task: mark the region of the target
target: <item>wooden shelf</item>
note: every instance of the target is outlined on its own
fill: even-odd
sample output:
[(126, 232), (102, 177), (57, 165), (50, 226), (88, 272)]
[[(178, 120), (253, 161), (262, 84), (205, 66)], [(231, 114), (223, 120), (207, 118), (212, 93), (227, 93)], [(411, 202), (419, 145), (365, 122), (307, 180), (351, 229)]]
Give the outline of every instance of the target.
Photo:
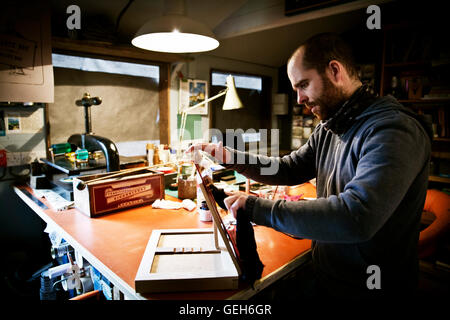
[(450, 98), (447, 98), (443, 99), (402, 99), (398, 100), (398, 102), (403, 103), (419, 103), (426, 104), (431, 103), (435, 104), (444, 103), (450, 103)]
[(446, 159), (450, 159), (450, 152), (443, 152), (435, 151), (431, 153), (431, 156), (435, 158)]
[(52, 49), (58, 51), (76, 52), (88, 54), (93, 54), (114, 57), (141, 60), (158, 63), (159, 62), (169, 63), (178, 62), (187, 62), (193, 59), (185, 55), (170, 53), (155, 52), (141, 49), (131, 45), (121, 44), (112, 44), (107, 42), (87, 40), (75, 40), (58, 37), (52, 37)]
[(450, 183), (450, 178), (446, 177), (437, 176), (433, 175), (430, 175), (429, 177), (429, 181), (436, 182), (446, 183)]
[(403, 62), (387, 63), (383, 66), (386, 68), (390, 68), (409, 67), (425, 67), (430, 65), (430, 62), (426, 61), (412, 61), (410, 62)]
[[(439, 39), (434, 39), (425, 45), (430, 52), (420, 47), (422, 44), (421, 40), (425, 38), (422, 25), (410, 25), (407, 23), (398, 23), (400, 24), (385, 26), (384, 29), (380, 81), (380, 95), (383, 96), (388, 92), (391, 85), (391, 80), (393, 76), (397, 76), (400, 84), (403, 79), (414, 77), (426, 77), (432, 87), (446, 86), (444, 82), (434, 82), (432, 78), (435, 74), (438, 75), (447, 71), (438, 67), (448, 65), (450, 61), (446, 59), (436, 60), (432, 60), (433, 55), (430, 51), (434, 49), (434, 41)], [(419, 113), (430, 115), (437, 126), (441, 137), (433, 138), (432, 150), (431, 155), (436, 166), (445, 165), (450, 159), (450, 152), (448, 152), (448, 144), (450, 140), (447, 136), (448, 130), (448, 114), (450, 111), (450, 98), (444, 94), (440, 96), (436, 96), (435, 91), (429, 91), (423, 90), (420, 94), (414, 95), (422, 98), (412, 99), (408, 99), (407, 90), (402, 90), (406, 93), (402, 95), (403, 99), (397, 101)], [(446, 184), (450, 184), (450, 177), (446, 177), (437, 175), (429, 175), (428, 182), (433, 182)], [(425, 87), (425, 81), (421, 83)]]

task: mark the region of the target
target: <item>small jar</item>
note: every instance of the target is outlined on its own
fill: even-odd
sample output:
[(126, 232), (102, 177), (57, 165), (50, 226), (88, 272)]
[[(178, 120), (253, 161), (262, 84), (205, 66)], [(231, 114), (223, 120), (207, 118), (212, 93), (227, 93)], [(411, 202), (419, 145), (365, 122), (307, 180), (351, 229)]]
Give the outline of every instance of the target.
[(206, 201), (202, 201), (200, 208), (198, 209), (200, 221), (208, 222), (212, 221), (212, 215), (207, 205)]
[(148, 166), (154, 165), (154, 155), (155, 151), (154, 149), (154, 145), (150, 143), (147, 143), (146, 146), (146, 156), (148, 164)]
[(85, 149), (79, 149), (75, 151), (75, 154), (76, 162), (80, 164), (87, 163), (88, 163), (89, 157), (89, 152)]
[(196, 195), (196, 183), (195, 179), (191, 178), (190, 178), (185, 175), (186, 176), (179, 176), (178, 179), (178, 198), (181, 199), (191, 199), (191, 200), (195, 199)]

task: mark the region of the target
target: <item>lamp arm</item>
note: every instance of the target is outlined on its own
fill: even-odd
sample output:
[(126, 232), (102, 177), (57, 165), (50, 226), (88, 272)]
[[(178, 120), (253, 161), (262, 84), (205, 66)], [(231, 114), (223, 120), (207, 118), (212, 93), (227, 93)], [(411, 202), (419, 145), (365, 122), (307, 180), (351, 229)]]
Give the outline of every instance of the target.
[(182, 140), (184, 135), (184, 131), (186, 123), (186, 120), (188, 112), (193, 110), (200, 106), (201, 106), (221, 96), (226, 94), (229, 88), (225, 88), (225, 89), (221, 91), (216, 95), (201, 102), (191, 107), (189, 107), (181, 111), (182, 116), (180, 130), (179, 140), (180, 144)]
[(189, 107), (182, 111), (182, 112), (186, 112), (186, 113), (192, 110), (209, 102), (223, 95), (225, 95), (228, 90), (228, 88), (225, 89), (221, 91), (216, 95), (201, 102), (191, 107)]

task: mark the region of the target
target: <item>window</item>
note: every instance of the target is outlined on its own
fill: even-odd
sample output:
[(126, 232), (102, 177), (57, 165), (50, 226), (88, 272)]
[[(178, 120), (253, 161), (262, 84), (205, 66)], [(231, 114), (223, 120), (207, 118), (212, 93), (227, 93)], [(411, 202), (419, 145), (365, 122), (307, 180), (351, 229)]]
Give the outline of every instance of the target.
[(108, 60), (75, 56), (52, 53), (52, 62), (54, 67), (67, 68), (93, 72), (101, 72), (135, 76), (153, 78), (159, 82), (159, 68), (158, 66), (142, 64), (123, 62)]
[[(115, 143), (121, 154), (132, 155), (127, 151), (133, 149), (135, 155), (145, 154), (145, 144), (149, 142), (154, 143), (159, 141), (160, 125), (159, 107), (160, 99), (160, 79), (159, 75), (161, 66), (143, 63), (134, 63), (112, 60), (107, 57), (87, 57), (53, 53), (52, 57), (55, 88), (55, 102), (49, 105), (49, 119), (52, 124), (50, 135), (50, 140), (54, 143), (65, 141), (74, 133), (85, 132), (83, 111), (74, 104), (85, 93), (102, 98), (102, 104), (91, 108), (92, 130), (97, 135), (109, 138)], [(126, 142), (125, 153), (123, 146)]]
[(211, 79), (210, 96), (213, 96), (222, 90), (226, 84), (226, 77), (231, 74), (234, 79), (237, 92), (244, 106), (244, 109), (234, 110), (222, 110), (224, 99), (216, 99), (210, 103), (211, 113), (210, 127), (219, 130), (224, 136), (227, 129), (242, 129), (242, 133), (239, 133), (240, 137), (246, 145), (261, 141), (261, 136), (260, 129), (270, 129), (270, 86), (271, 78), (263, 76), (242, 74), (234, 72), (229, 72), (221, 70), (211, 70)]
[[(234, 77), (236, 89), (237, 88), (249, 89), (261, 91), (262, 89), (262, 78), (257, 76), (248, 76), (246, 75), (230, 74)], [(226, 77), (231, 73), (212, 72), (212, 86), (226, 86)]]

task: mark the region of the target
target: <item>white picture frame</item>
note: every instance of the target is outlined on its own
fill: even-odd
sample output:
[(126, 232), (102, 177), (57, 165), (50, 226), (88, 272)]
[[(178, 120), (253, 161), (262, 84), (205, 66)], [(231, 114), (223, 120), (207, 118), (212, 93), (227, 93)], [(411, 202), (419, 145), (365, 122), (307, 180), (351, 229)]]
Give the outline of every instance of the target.
[[(188, 80), (180, 79), (179, 108), (179, 113), (186, 109), (204, 101), (204, 100), (208, 99), (208, 82), (204, 80), (186, 79)], [(207, 103), (188, 112), (188, 114), (193, 114), (208, 115), (208, 103)]]
[(6, 121), (6, 133), (10, 134), (13, 133), (21, 133), (22, 131), (22, 121), (20, 115), (21, 114), (17, 114), (13, 113), (11, 114), (7, 114)]

